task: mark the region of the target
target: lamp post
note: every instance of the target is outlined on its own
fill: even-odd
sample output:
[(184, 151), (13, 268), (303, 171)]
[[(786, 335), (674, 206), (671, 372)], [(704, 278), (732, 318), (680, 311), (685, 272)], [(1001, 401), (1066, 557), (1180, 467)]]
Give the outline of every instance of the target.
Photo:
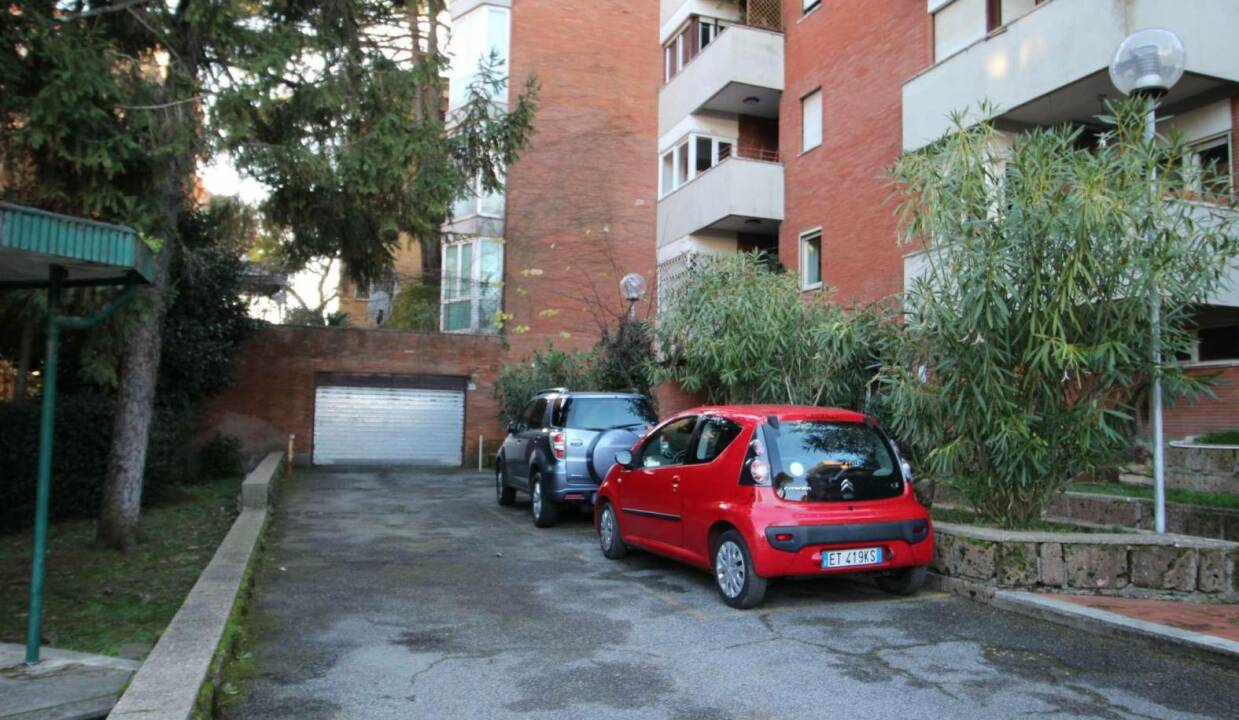
[[(1161, 29), (1144, 29), (1131, 34), (1119, 44), (1109, 68), (1110, 77), (1116, 88), (1125, 95), (1135, 95), (1144, 98), (1147, 107), (1144, 134), (1145, 143), (1153, 143), (1156, 133), (1156, 104), (1180, 79), (1185, 69), (1186, 55), (1182, 41), (1172, 32)], [(1166, 533), (1162, 394), (1160, 367), (1162, 359), (1160, 332), (1160, 296), (1156, 277), (1153, 277), (1151, 294), (1152, 356), (1154, 371), (1151, 392), (1151, 412), (1153, 428), (1153, 464), (1155, 495), (1155, 528), (1157, 533)], [(1153, 177), (1150, 202), (1161, 202), (1156, 195), (1156, 176)], [(1155, 242), (1155, 231), (1151, 226), (1148, 231), (1149, 243)]]
[(620, 288), (625, 298), (629, 303), (628, 319), (631, 321), (636, 319), (636, 304), (642, 297), (646, 289), (646, 283), (644, 279), (640, 274), (635, 273), (631, 273), (624, 276), (620, 282)]

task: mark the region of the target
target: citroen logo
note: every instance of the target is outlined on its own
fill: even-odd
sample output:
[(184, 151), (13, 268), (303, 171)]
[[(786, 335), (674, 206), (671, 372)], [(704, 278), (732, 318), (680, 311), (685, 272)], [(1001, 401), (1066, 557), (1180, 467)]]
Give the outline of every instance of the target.
[(854, 485), (850, 479), (845, 478), (841, 483), (840, 488), (841, 493), (845, 495), (852, 494), (854, 491)]

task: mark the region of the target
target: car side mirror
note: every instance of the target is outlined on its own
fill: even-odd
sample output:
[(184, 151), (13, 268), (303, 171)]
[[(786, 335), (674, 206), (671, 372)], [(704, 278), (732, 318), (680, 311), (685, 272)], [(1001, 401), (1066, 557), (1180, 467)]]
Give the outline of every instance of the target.
[(615, 457), (616, 463), (625, 469), (632, 469), (634, 460), (631, 451), (627, 450), (621, 450), (616, 453)]
[(518, 423), (514, 422), (509, 422), (506, 427), (507, 433), (512, 434), (520, 432), (520, 427)]

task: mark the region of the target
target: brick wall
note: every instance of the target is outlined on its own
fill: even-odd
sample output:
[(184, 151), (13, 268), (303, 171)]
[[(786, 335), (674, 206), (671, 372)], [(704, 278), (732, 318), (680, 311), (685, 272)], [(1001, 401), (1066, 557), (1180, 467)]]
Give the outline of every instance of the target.
[(484, 452), (495, 452), (503, 437), (493, 391), (502, 350), (501, 340), (495, 337), (424, 334), (378, 329), (271, 326), (254, 332), (236, 356), (232, 384), (203, 410), (202, 434), (218, 431), (241, 437), (250, 451), (283, 446), (289, 433), (296, 433), (296, 454), (308, 458), (311, 448), (316, 373), (323, 372), (457, 375), (470, 378), (475, 388), (466, 392), (465, 465), (476, 463), (478, 434), (484, 435)]
[(1192, 369), (1193, 374), (1216, 376), (1216, 384), (1213, 389), (1216, 398), (1200, 398), (1194, 406), (1182, 400), (1173, 405), (1167, 404), (1164, 409), (1164, 433), (1167, 440), (1175, 440), (1216, 431), (1239, 428), (1239, 361), (1230, 364)]
[[(511, 34), (512, 90), (520, 88), (528, 76), (535, 73), (541, 84), (540, 106), (534, 120), (535, 131), (531, 146), (508, 172), (504, 308), (515, 316), (509, 323), (510, 358), (516, 360), (551, 341), (563, 347), (585, 348), (597, 341), (601, 321), (611, 323), (628, 307), (618, 291), (619, 278), (632, 271), (642, 274), (653, 289), (655, 264), (655, 215), (657, 188), (657, 95), (660, 84), (662, 55), (658, 43), (659, 3), (613, 0), (567, 3), (562, 0), (522, 0), (513, 6)], [(649, 293), (638, 312), (649, 312)], [(517, 325), (529, 328), (526, 333), (511, 332)]]
[[(786, 168), (786, 214), (780, 230), (780, 259), (790, 269), (799, 269), (798, 234), (818, 226), (822, 227), (822, 275), (826, 286), (836, 288), (839, 302), (876, 300), (902, 290), (902, 257), (909, 250), (896, 244), (896, 223), (890, 188), (883, 171), (902, 153), (901, 96), (903, 82), (931, 63), (932, 39), (924, 3), (905, 0), (874, 0), (867, 2), (827, 2), (802, 19), (800, 2), (784, 2), (786, 37), (786, 84), (780, 107), (781, 154)], [(823, 144), (801, 155), (801, 97), (821, 87), (823, 100)]]

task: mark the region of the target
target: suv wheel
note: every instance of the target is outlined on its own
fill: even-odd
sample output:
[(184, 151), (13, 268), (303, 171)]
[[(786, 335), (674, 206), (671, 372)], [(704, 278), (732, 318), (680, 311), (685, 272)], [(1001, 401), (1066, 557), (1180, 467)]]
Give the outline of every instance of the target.
[(617, 516), (611, 503), (604, 501), (599, 515), (599, 538), (601, 550), (607, 559), (619, 559), (627, 555), (627, 547), (621, 535)]
[(502, 457), (496, 469), (496, 494), (498, 506), (511, 506), (514, 502), (516, 492), (514, 488), (507, 486), (502, 468), (503, 462)]
[(927, 570), (925, 566), (902, 568), (887, 575), (880, 575), (876, 578), (878, 586), (884, 591), (891, 594), (903, 596), (910, 595), (919, 590), (926, 580)]
[(558, 518), (558, 508), (549, 497), (544, 494), (544, 482), (540, 472), (534, 471), (530, 483), (531, 509), (534, 526), (541, 528), (553, 527)]
[(730, 607), (741, 609), (751, 608), (761, 603), (767, 590), (768, 581), (756, 574), (748, 548), (741, 535), (733, 529), (722, 533), (714, 552), (713, 565), (717, 588), (722, 598)]

